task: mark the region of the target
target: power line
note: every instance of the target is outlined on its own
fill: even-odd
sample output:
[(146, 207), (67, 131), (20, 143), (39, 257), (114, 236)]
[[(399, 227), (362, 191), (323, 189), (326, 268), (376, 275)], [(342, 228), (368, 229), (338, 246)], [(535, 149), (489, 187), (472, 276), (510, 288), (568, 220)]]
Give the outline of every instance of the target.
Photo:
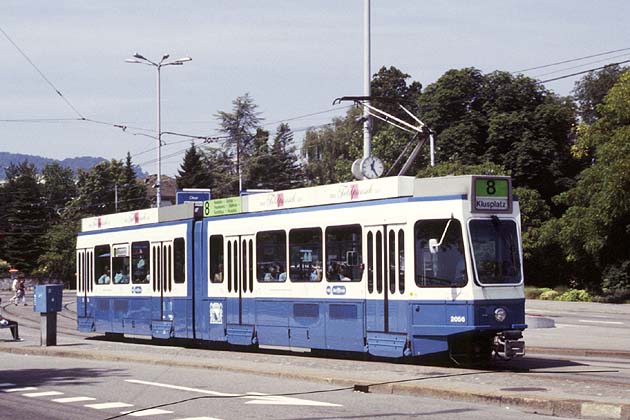
[(623, 51), (629, 51), (630, 48), (624, 48), (622, 49), (618, 49), (591, 55), (572, 59), (562, 61), (544, 65), (514, 71), (511, 73), (520, 73), (532, 70), (540, 69), (568, 63), (572, 62), (579, 61), (590, 58), (601, 56)]
[(62, 98), (67, 105), (78, 115), (80, 119), (85, 120), (85, 118), (56, 87), (43, 73), (35, 64), (26, 54), (11, 38), (1, 27), (0, 31), (6, 38), (17, 50), (31, 65), (39, 74), (52, 88), (56, 92), (58, 96)]
[(564, 72), (575, 69), (584, 67), (590, 65), (604, 62), (623, 57), (630, 55), (630, 53), (625, 53), (627, 54), (623, 54), (603, 59), (591, 61), (575, 66), (565, 68), (532, 76), (531, 77), (535, 78), (539, 78), (541, 77)]
[(607, 64), (607, 65), (582, 71), (550, 79), (539, 81), (540, 84), (549, 82), (563, 79), (591, 72), (596, 70), (600, 70), (605, 68), (607, 67), (619, 65), (623, 64), (628, 63), (630, 62), (630, 60), (626, 60), (620, 62)]

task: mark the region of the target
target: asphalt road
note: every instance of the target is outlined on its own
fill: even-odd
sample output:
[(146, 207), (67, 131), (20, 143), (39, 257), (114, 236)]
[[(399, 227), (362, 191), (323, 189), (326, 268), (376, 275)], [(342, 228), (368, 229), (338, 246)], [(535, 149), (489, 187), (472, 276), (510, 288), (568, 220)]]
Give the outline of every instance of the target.
[(251, 419), (406, 419), (414, 418), (439, 419), (480, 420), (491, 418), (513, 420), (550, 418), (517, 409), (412, 396), (354, 392), (351, 388), (285, 378), (273, 378), (222, 371), (202, 372), (190, 368), (120, 362), (112, 366), (110, 362), (86, 361), (36, 356), (28, 357), (28, 368), (15, 368), (25, 363), (24, 356), (12, 354), (0, 359), (0, 370), (3, 378), (0, 384), (0, 417), (15, 419), (108, 419), (130, 412), (125, 418), (140, 417), (155, 419), (217, 419), (228, 420)]
[[(12, 343), (9, 330), (0, 330), (0, 350), (9, 365), (0, 364), (0, 384), (8, 384), (0, 392), (0, 406), (12, 410), (25, 401), (32, 401), (10, 418), (35, 418), (33, 410), (52, 410), (61, 403), (64, 407), (48, 412), (48, 418), (78, 418), (106, 418), (127, 410), (128, 406), (103, 405), (102, 411), (78, 403), (74, 398), (97, 398), (100, 404), (120, 403), (142, 408), (168, 401), (168, 397), (187, 398), (212, 393), (245, 395), (244, 398), (222, 396), (227, 411), (210, 411), (214, 406), (201, 405), (198, 411), (174, 411), (167, 417), (151, 412), (150, 418), (225, 418), (283, 418), (395, 418), (424, 417), (435, 418), (470, 417), (478, 413), (506, 418), (504, 414), (519, 410), (571, 417), (630, 418), (630, 344), (630, 338), (626, 329), (630, 305), (605, 305), (534, 301), (527, 301), (527, 314), (553, 317), (557, 328), (527, 329), (525, 335), (527, 345), (535, 350), (522, 359), (498, 363), (489, 371), (473, 371), (445, 366), (422, 366), (417, 364), (369, 362), (273, 352), (223, 351), (189, 347), (147, 339), (126, 339), (121, 342), (112, 342), (97, 334), (86, 334), (76, 331), (74, 295), (66, 293), (64, 311), (59, 314), (59, 346), (39, 348), (39, 314), (33, 313), (31, 306), (6, 306), (3, 311), (8, 317), (18, 320), (25, 343)], [(378, 383), (384, 380), (390, 381), (388, 385), (370, 388), (369, 399), (361, 400), (352, 392), (345, 401), (344, 392), (289, 396), (298, 399), (332, 404), (336, 406), (305, 403), (293, 404), (291, 413), (285, 411), (290, 404), (276, 401), (253, 402), (254, 393), (280, 393), (337, 388), (359, 383)], [(46, 371), (53, 371), (53, 377), (37, 381), (37, 375), (44, 376)], [(499, 403), (499, 406), (477, 406), (479, 402)], [(580, 321), (622, 322), (610, 324)], [(18, 390), (32, 385), (36, 390)], [(152, 397), (139, 400), (135, 394)], [(52, 400), (71, 398), (67, 403)], [(10, 380), (6, 379), (8, 372), (14, 372)], [(431, 377), (444, 378), (423, 382)], [(592, 352), (575, 353), (580, 349)]]
[(617, 305), (575, 302), (564, 302), (533, 300), (527, 300), (526, 305), (526, 313), (530, 316), (541, 316), (553, 320), (556, 328), (528, 328), (524, 335), (528, 347), (534, 347), (552, 349), (579, 350), (590, 349), (598, 350), (604, 356), (607, 351), (611, 355), (625, 353), (630, 359), (630, 304)]

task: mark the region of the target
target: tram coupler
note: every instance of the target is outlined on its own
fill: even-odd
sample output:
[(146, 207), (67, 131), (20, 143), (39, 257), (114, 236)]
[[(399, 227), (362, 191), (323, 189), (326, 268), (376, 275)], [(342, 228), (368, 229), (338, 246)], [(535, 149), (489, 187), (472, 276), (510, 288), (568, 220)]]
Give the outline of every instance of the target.
[(494, 347), (495, 354), (502, 359), (507, 360), (517, 357), (521, 357), (525, 355), (525, 343), (522, 339), (522, 331), (518, 330), (508, 330), (500, 332), (495, 336)]

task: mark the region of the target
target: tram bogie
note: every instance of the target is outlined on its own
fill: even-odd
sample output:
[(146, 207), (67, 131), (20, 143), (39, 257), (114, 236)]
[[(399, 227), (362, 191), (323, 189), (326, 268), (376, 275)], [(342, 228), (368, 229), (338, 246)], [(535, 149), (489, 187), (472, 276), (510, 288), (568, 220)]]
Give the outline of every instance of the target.
[(77, 240), (77, 280), (78, 326), (82, 331), (150, 336), (156, 338), (179, 338), (236, 345), (356, 352), (391, 358), (445, 353), (458, 360), (465, 354), (474, 360), (485, 358), (493, 352), (504, 358), (523, 356), (524, 300), (519, 205), (512, 197), (509, 177), (461, 176), (425, 179), (395, 177), (268, 193), (204, 202), (202, 218), (191, 204), (86, 218)]

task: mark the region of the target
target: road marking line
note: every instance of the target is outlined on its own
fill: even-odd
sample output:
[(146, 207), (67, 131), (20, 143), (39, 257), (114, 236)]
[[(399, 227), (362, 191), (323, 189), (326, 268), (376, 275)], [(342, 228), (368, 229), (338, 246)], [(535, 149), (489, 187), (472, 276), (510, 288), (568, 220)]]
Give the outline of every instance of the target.
[(210, 417), (188, 417), (186, 418), (178, 418), (173, 420), (222, 420), (222, 419)]
[(172, 389), (199, 393), (218, 396), (235, 396), (239, 394), (229, 394), (213, 391), (193, 388), (173, 385), (152, 382), (137, 380), (126, 380), (126, 382), (160, 387)]
[(84, 405), (84, 407), (91, 408), (99, 410), (103, 409), (118, 408), (132, 407), (134, 405), (120, 402), (112, 402), (110, 403), (106, 403), (90, 404)]
[(64, 403), (80, 402), (87, 401), (92, 401), (96, 399), (97, 398), (89, 397), (84, 397), (80, 396), (78, 397), (71, 397), (55, 399), (52, 400), (53, 402)]
[(613, 321), (606, 321), (588, 320), (579, 320), (579, 322), (588, 323), (595, 323), (608, 324), (621, 325), (625, 324), (623, 322)]
[(147, 409), (145, 410), (135, 412), (125, 411), (121, 412), (121, 414), (127, 415), (133, 417), (139, 417), (155, 415), (167, 414), (171, 414), (174, 412), (160, 409)]
[(218, 396), (237, 397), (241, 399), (251, 399), (245, 404), (286, 405), (296, 405), (319, 406), (341, 406), (337, 404), (307, 400), (278, 396), (272, 396), (265, 394), (253, 392), (249, 392), (247, 396), (238, 396), (241, 394), (229, 394), (213, 391), (180, 386), (137, 380), (126, 380), (126, 382), (160, 387), (198, 393)]
[(53, 391), (47, 391), (47, 392), (27, 393), (22, 395), (26, 397), (32, 397), (30, 398), (36, 397), (53, 396), (57, 395), (61, 395), (65, 394), (63, 392)]
[(35, 390), (38, 388), (34, 387), (23, 387), (21, 388), (17, 388), (5, 389), (1, 390), (6, 393), (18, 392)]
[(248, 398), (253, 400), (245, 403), (246, 404), (273, 405), (294, 405), (317, 406), (326, 406), (330, 407), (337, 406), (342, 406), (342, 405), (331, 403), (307, 400), (290, 397), (282, 396), (276, 396), (259, 393), (249, 392), (248, 394), (253, 395), (250, 397), (242, 397), (244, 398)]
[(7, 387), (12, 387), (16, 385), (17, 384), (11, 383), (0, 383), (0, 387), (4, 388)]

